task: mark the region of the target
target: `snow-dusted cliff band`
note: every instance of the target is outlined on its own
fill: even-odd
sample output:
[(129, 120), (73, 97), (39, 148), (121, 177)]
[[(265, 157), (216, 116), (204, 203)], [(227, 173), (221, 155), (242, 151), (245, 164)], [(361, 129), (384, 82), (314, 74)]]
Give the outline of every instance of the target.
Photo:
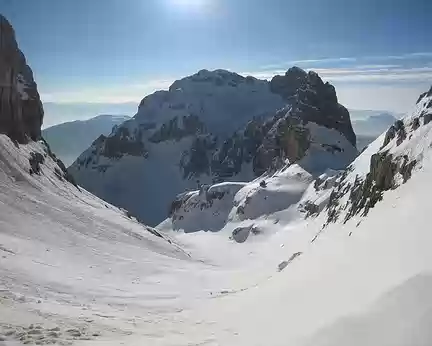
[(69, 169), (79, 183), (90, 191), (114, 204), (125, 208), (146, 222), (152, 224), (162, 221), (168, 214), (169, 205), (178, 193), (216, 182), (241, 180), (249, 181), (269, 170), (276, 169), (287, 162), (293, 163), (300, 160), (315, 174), (328, 168), (339, 169), (345, 167), (356, 155), (355, 138), (348, 111), (339, 103), (333, 86), (323, 82), (317, 74), (293, 67), (283, 76), (276, 76), (269, 82), (221, 70), (211, 71), (203, 70), (194, 75), (175, 82), (167, 91), (159, 91), (143, 99), (136, 116), (120, 126), (107, 137), (102, 135), (77, 160)]

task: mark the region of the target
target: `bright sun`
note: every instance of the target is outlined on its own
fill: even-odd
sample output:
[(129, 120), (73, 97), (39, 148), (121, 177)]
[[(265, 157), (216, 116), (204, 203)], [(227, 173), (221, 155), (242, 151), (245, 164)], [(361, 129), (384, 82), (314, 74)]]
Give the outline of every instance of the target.
[(169, 0), (172, 6), (185, 9), (192, 9), (194, 10), (204, 8), (207, 3), (208, 5), (208, 0)]

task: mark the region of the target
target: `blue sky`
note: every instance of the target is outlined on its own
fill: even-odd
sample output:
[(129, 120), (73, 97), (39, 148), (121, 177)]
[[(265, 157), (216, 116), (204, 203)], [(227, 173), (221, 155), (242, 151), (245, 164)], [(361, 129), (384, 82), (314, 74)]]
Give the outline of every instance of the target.
[(352, 108), (407, 110), (417, 94), (432, 83), (432, 46), (430, 37), (432, 30), (432, 1), (422, 0), (401, 1), (391, 0), (162, 0), (0, 0), (0, 10), (14, 25), (19, 43), (34, 71), (43, 100), (47, 102), (100, 102), (106, 103), (137, 102), (146, 94), (160, 88), (165, 88), (174, 80), (203, 68), (211, 69), (222, 68), (266, 78), (295, 64), (308, 69), (315, 69), (325, 78), (336, 85), (341, 101)]

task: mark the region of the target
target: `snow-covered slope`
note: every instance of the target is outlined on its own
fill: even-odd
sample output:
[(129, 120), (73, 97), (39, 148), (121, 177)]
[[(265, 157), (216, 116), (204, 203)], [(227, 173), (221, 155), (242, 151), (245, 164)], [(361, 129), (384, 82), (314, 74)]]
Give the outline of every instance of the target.
[(100, 115), (98, 116), (87, 120), (68, 122), (64, 123), (47, 128), (42, 131), (42, 135), (56, 154), (65, 164), (67, 166), (71, 165), (81, 153), (85, 150), (101, 135), (109, 135), (112, 131), (114, 126), (117, 126), (130, 119), (130, 117), (121, 115)]
[[(115, 334), (117, 339), (125, 336), (138, 324), (144, 326), (149, 319), (153, 324), (180, 309), (183, 303), (175, 307), (168, 305), (180, 295), (188, 302), (188, 296), (207, 295), (197, 276), (204, 266), (198, 262), (192, 263), (188, 254), (167, 237), (139, 223), (125, 211), (112, 206), (67, 181), (67, 173), (43, 141), (16, 146), (6, 135), (0, 135), (0, 341), (5, 345), (16, 345), (13, 340), (25, 343), (48, 343), (69, 344), (75, 340), (110, 339), (110, 335)], [(175, 287), (175, 282), (188, 278), (197, 284), (186, 289)], [(144, 333), (156, 333), (155, 329), (150, 328)], [(162, 280), (165, 288), (159, 286)], [(133, 301), (141, 303), (130, 305)]]
[[(60, 180), (53, 172), (57, 165), (48, 154), (38, 174), (29, 175), (31, 152), (45, 153), (46, 147), (41, 143), (31, 143), (18, 148), (5, 136), (0, 137), (1, 159), (1, 225), (0, 240), (2, 256), (0, 263), (1, 293), (0, 336), (6, 345), (19, 345), (23, 342), (56, 342), (60, 344), (91, 345), (205, 345), (368, 345), (380, 346), (429, 345), (432, 340), (430, 332), (432, 305), (429, 292), (432, 288), (432, 255), (428, 248), (432, 238), (429, 225), (429, 203), (431, 191), (432, 155), (430, 144), (432, 140), (432, 97), (425, 97), (412, 117), (404, 120), (407, 137), (398, 145), (398, 135), (383, 147), (385, 134), (359, 156), (347, 173), (327, 172), (316, 182), (297, 164), (266, 179), (266, 186), (271, 191), (284, 191), (293, 198), (286, 209), (253, 220), (233, 218), (227, 225), (250, 227), (249, 238), (240, 245), (245, 230), (240, 229), (235, 235), (224, 232), (169, 233), (171, 238), (155, 236), (124, 213), (66, 182)], [(323, 228), (328, 218), (327, 202), (334, 191), (357, 175), (364, 176), (370, 169), (369, 162), (377, 150), (392, 152), (394, 160), (401, 154), (417, 161), (405, 185), (396, 176), (397, 188), (383, 192), (383, 197), (366, 216), (357, 215), (343, 224), (343, 217), (349, 209), (340, 213), (339, 219)], [(306, 219), (295, 199), (314, 201), (321, 208)], [(244, 189), (246, 185), (225, 183), (211, 188), (210, 192)], [(353, 193), (346, 189), (339, 197), (340, 205)]]
[[(175, 82), (168, 91), (159, 91), (147, 97), (142, 101), (136, 116), (122, 125), (109, 136), (100, 138), (76, 160), (70, 169), (79, 184), (108, 201), (129, 210), (148, 223), (153, 224), (160, 222), (166, 217), (169, 204), (177, 194), (183, 191), (196, 189), (201, 184), (238, 180), (249, 181), (288, 158), (292, 162), (302, 158), (306, 151), (320, 150), (324, 155), (314, 155), (308, 166), (316, 165), (315, 170), (344, 167), (356, 156), (355, 135), (352, 129), (348, 111), (338, 103), (335, 90), (331, 85), (322, 81), (316, 73), (308, 73), (294, 66), (283, 76), (276, 76), (270, 83), (222, 70), (210, 71), (203, 70), (194, 75)], [(332, 161), (326, 162), (329, 155), (333, 157)]]
[[(314, 180), (298, 165), (293, 165), (248, 184), (218, 184), (199, 192), (184, 195), (181, 203), (173, 206), (173, 217), (158, 227), (169, 229), (172, 221), (177, 228), (190, 232), (198, 230), (191, 227), (197, 223), (214, 232), (178, 233), (176, 238), (199, 245), (198, 254), (213, 254), (223, 266), (235, 265), (255, 270), (257, 281), (254, 285), (233, 288), (222, 301), (217, 301), (213, 307), (205, 306), (202, 316), (209, 312), (219, 311), (213, 320), (223, 321), (221, 330), (212, 340), (220, 344), (237, 345), (429, 345), (432, 341), (429, 326), (432, 322), (432, 301), (428, 293), (432, 287), (432, 257), (429, 247), (432, 237), (429, 226), (428, 205), (432, 191), (430, 180), (432, 172), (432, 89), (419, 100), (414, 113), (395, 124), (364, 151), (346, 171), (329, 171)], [(280, 261), (274, 270), (280, 272), (261, 276), (278, 257)]]

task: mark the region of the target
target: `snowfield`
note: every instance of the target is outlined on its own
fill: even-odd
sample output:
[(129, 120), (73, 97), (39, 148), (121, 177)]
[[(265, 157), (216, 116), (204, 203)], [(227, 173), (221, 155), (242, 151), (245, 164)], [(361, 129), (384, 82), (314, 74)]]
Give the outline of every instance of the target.
[[(411, 116), (404, 119), (406, 138), (399, 144), (396, 136), (383, 148), (384, 134), (357, 158), (345, 175), (335, 171), (326, 171), (318, 180), (302, 167), (295, 165), (249, 183), (226, 183), (188, 194), (175, 217), (184, 216), (177, 229), (193, 228), (194, 222), (212, 226), (211, 232), (201, 232), (198, 226), (188, 232), (171, 231), (176, 220), (168, 219), (156, 230), (143, 226), (127, 213), (60, 179), (55, 173), (57, 164), (48, 154), (41, 166), (40, 174), (29, 174), (31, 152), (47, 153), (43, 142), (17, 146), (5, 136), (0, 135), (0, 345), (36, 344), (83, 345), (229, 346), (294, 345), (374, 345), (379, 346), (432, 345), (432, 265), (430, 211), (432, 164), (432, 124), (430, 120), (432, 97), (426, 95)], [(397, 187), (383, 192), (383, 198), (364, 216), (357, 214), (343, 223), (351, 200), (348, 189), (340, 195), (340, 220), (323, 227), (329, 217), (325, 207), (336, 187), (367, 175), (372, 157), (377, 152), (391, 153), (395, 159), (406, 156), (416, 162), (406, 183), (396, 174)], [(313, 201), (319, 211), (305, 219), (304, 203)], [(216, 197), (214, 203), (201, 208), (206, 193)], [(241, 213), (236, 212), (249, 196), (249, 203)], [(242, 244), (234, 239), (239, 235), (249, 235)], [(221, 217), (213, 219), (211, 214), (217, 211)], [(418, 117), (420, 126), (414, 126)]]

